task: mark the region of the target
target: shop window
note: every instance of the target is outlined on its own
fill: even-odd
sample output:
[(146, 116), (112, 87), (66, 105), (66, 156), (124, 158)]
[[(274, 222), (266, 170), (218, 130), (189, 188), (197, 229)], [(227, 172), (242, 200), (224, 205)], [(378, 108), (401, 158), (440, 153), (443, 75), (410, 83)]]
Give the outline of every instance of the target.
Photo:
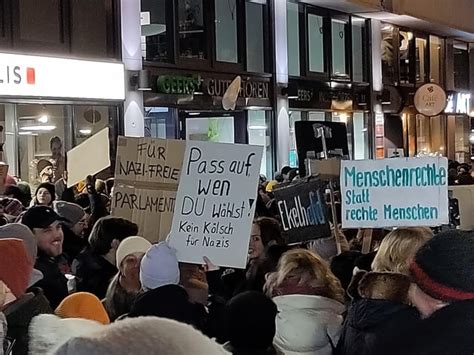
[(299, 4), (288, 1), (287, 4), (287, 37), (288, 45), (287, 43), (288, 53), (288, 72), (290, 76), (300, 76), (300, 45), (299, 22)]
[(290, 124), (289, 131), (290, 144), (289, 159), (289, 163), (291, 167), (298, 167), (297, 150), (296, 142), (295, 127), (295, 122), (303, 120), (302, 119), (302, 112), (300, 111), (290, 111), (289, 116), (289, 126)]
[(309, 71), (319, 73), (325, 73), (324, 42), (324, 17), (313, 14), (308, 14), (307, 23), (308, 21), (308, 41)]
[(165, 107), (145, 107), (144, 111), (146, 116), (144, 117), (145, 123), (145, 137), (159, 138), (164, 139), (176, 139), (176, 135), (177, 131), (175, 115), (174, 117), (173, 113), (175, 110)]
[(431, 153), (431, 136), (430, 121), (430, 117), (422, 115), (416, 115), (416, 148), (418, 155), (425, 155)]
[(271, 177), (273, 173), (272, 142), (270, 121), (268, 112), (260, 111), (250, 110), (248, 113), (248, 144), (262, 146), (264, 147), (260, 172), (266, 176)]
[(456, 42), (454, 45), (454, 80), (455, 88), (459, 90), (469, 90), (469, 54), (468, 47), (467, 43), (461, 42)]
[(141, 34), (142, 32), (141, 43), (142, 55), (145, 60), (159, 62), (166, 62), (170, 60), (171, 27), (168, 14), (169, 12), (169, 0), (141, 0)]
[(308, 120), (311, 121), (325, 121), (326, 119), (326, 114), (323, 112), (315, 112), (311, 111), (309, 112), (308, 113)]
[(412, 51), (411, 48), (411, 44), (413, 40), (413, 32), (401, 31), (399, 33), (399, 57), (400, 83), (404, 84), (408, 84), (412, 83), (411, 76), (412, 78), (411, 62), (412, 58), (411, 55)]
[(395, 65), (396, 61), (396, 51), (398, 44), (396, 44), (396, 35), (395, 28), (391, 25), (387, 24), (383, 24), (382, 27), (381, 60), (382, 58), (382, 74), (383, 82), (387, 84), (393, 84), (397, 81), (396, 78), (396, 69)]
[(355, 82), (367, 82), (366, 71), (366, 30), (366, 20), (364, 19), (353, 17), (352, 20), (352, 80)]
[(431, 147), (431, 152), (435, 154), (440, 154), (446, 156), (447, 152), (446, 141), (447, 136), (446, 132), (447, 126), (446, 116), (442, 115), (438, 116), (430, 117)]
[(224, 116), (222, 117), (190, 117), (186, 118), (186, 140), (209, 141), (219, 143), (235, 143), (234, 124), (234, 117), (230, 116)]
[(470, 156), (471, 158), (470, 150), (470, 146), (471, 142), (470, 138), (471, 134), (470, 124), (470, 120), (468, 116), (455, 116), (455, 135), (454, 139), (455, 149), (455, 160), (461, 163), (470, 163)]
[(427, 44), (427, 40), (422, 38), (416, 38), (416, 42), (415, 40), (416, 46), (416, 82), (419, 83), (425, 83), (426, 81), (426, 72)]
[(358, 160), (369, 159), (369, 150), (368, 117), (362, 112), (354, 112), (352, 117), (353, 139), (354, 146), (353, 149), (353, 159)]
[(337, 19), (331, 19), (331, 32), (332, 54), (332, 75), (337, 78), (349, 79), (348, 71), (348, 67), (346, 61), (346, 41), (347, 35), (346, 30), (347, 26), (347, 22)]
[(74, 124), (74, 143), (75, 145), (79, 144), (106, 127), (114, 127), (115, 111), (112, 107), (112, 111), (108, 106), (73, 106)]
[(225, 1), (215, 1), (215, 14), (216, 60), (224, 62), (234, 63), (238, 62), (237, 24), (238, 13), (237, 10), (237, 0), (227, 0)]
[(439, 37), (435, 36), (429, 36), (430, 50), (430, 81), (434, 83), (443, 84), (443, 69), (444, 47), (444, 40)]
[(247, 48), (246, 52), (247, 64), (247, 71), (252, 72), (265, 72), (265, 58), (264, 51), (265, 47), (264, 32), (264, 13), (265, 5), (257, 3), (249, 2), (247, 1), (245, 5), (246, 17), (246, 42)]
[(207, 55), (206, 46), (206, 36), (204, 18), (203, 0), (185, 0), (181, 1), (178, 1), (178, 11), (179, 51), (179, 57), (186, 59), (206, 59)]

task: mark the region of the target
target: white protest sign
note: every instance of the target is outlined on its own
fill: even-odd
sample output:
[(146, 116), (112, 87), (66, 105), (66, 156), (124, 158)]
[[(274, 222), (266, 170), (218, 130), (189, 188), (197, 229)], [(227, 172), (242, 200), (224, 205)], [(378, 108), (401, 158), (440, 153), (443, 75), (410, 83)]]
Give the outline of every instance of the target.
[(107, 127), (77, 146), (67, 152), (67, 165), (68, 179), (67, 183), (68, 187), (73, 186), (83, 180), (89, 175), (94, 175), (110, 166), (110, 151), (109, 128)]
[(177, 196), (169, 242), (171, 246), (177, 249), (179, 261), (184, 262), (202, 264), (205, 255), (216, 265), (240, 268), (245, 268), (247, 259), (250, 231), (255, 209), (262, 151), (262, 147), (236, 144), (223, 144), (193, 141), (187, 141)]
[(399, 158), (378, 160), (342, 161), (341, 172), (342, 228), (363, 228), (433, 226), (449, 223), (448, 198), (448, 162), (446, 158), (440, 157), (424, 157), (422, 158)]

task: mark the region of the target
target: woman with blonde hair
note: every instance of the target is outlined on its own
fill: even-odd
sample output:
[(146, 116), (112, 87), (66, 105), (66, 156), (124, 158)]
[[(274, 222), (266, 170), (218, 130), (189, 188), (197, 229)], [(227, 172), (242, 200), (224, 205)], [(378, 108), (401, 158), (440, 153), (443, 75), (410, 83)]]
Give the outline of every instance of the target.
[(347, 316), (338, 346), (338, 354), (341, 355), (373, 353), (376, 348), (385, 342), (396, 332), (416, 324), (419, 320), (418, 312), (408, 304), (408, 290), (410, 286), (409, 271), (409, 266), (416, 253), (433, 235), (429, 228), (421, 227), (417, 228), (399, 228), (389, 233), (382, 241), (372, 264), (372, 272), (356, 274), (348, 291), (353, 300)]
[(333, 275), (325, 261), (317, 255), (307, 250), (301, 249), (295, 249), (284, 253), (278, 264), (277, 271), (268, 275), (264, 290), (267, 295), (273, 299), (279, 310), (276, 321), (276, 334), (273, 342), (279, 352), (286, 355), (297, 354), (332, 354), (334, 347), (337, 342), (342, 327), (343, 313), (345, 311), (343, 290), (337, 278)]

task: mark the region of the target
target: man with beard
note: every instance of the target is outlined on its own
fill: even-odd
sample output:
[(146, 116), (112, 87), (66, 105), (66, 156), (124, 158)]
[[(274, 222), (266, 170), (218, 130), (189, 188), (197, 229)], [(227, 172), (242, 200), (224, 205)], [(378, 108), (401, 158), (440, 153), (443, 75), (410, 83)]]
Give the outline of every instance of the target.
[(22, 223), (31, 229), (35, 236), (38, 247), (38, 254), (35, 265), (36, 269), (42, 272), (44, 277), (35, 286), (42, 288), (53, 309), (55, 309), (64, 298), (68, 295), (67, 280), (60, 270), (57, 258), (63, 253), (63, 241), (64, 237), (62, 229), (62, 223), (63, 219), (51, 208), (46, 206), (36, 206), (29, 209), (22, 218)]

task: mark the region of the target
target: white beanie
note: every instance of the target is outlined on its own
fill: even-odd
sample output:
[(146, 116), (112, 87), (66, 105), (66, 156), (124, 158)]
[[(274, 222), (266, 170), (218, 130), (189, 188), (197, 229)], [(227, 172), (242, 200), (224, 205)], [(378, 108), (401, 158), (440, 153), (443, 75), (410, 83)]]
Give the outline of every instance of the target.
[(141, 262), (140, 273), (140, 280), (144, 289), (155, 289), (162, 286), (169, 285), (178, 285), (180, 280), (180, 274), (178, 261), (176, 255), (176, 250), (170, 247), (167, 242), (162, 241), (157, 244), (154, 244), (146, 253)]
[(124, 239), (119, 245), (116, 252), (116, 265), (119, 270), (123, 260), (129, 255), (135, 253), (146, 253), (147, 251), (153, 245), (149, 241), (139, 236), (132, 236)]

